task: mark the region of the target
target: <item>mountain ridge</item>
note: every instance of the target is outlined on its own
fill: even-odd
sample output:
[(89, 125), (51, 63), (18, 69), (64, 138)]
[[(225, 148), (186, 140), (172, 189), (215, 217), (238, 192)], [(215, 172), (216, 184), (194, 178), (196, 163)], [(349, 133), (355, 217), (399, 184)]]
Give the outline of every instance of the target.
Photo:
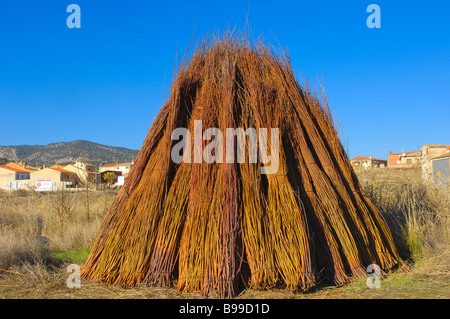
[(63, 164), (73, 162), (78, 159), (88, 162), (102, 164), (116, 162), (130, 162), (135, 159), (139, 151), (123, 147), (110, 146), (85, 140), (77, 140), (69, 142), (58, 142), (45, 145), (27, 145), (29, 144), (6, 146), (0, 146), (0, 157), (12, 161), (24, 161), (31, 165), (44, 165)]

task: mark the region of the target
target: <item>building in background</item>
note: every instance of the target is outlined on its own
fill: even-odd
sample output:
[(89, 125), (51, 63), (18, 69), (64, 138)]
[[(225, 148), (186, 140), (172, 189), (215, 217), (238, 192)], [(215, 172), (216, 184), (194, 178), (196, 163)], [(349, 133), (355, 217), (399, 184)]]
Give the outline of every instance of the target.
[[(426, 144), (421, 148), (422, 154), (421, 162), (422, 168), (422, 174), (423, 180), (430, 183), (432, 182), (439, 183), (445, 180), (445, 166), (444, 162), (448, 161), (447, 156), (450, 155), (450, 145), (436, 144)], [(441, 178), (437, 178), (437, 174), (440, 169), (444, 169), (439, 175), (443, 176)], [(438, 171), (435, 170), (438, 169)]]
[(21, 169), (24, 169), (30, 171), (38, 170), (39, 169), (38, 167), (34, 167), (27, 164), (23, 161), (19, 161), (21, 162), (12, 162), (5, 164), (5, 166), (10, 167)]
[(15, 189), (26, 189), (29, 187), (30, 179), (30, 171), (13, 163), (8, 163), (8, 164), (0, 166), (0, 189), (10, 190)]
[(424, 144), (421, 149), (422, 153), (422, 157), (425, 159), (428, 158), (432, 158), (438, 156), (443, 155), (450, 152), (450, 145), (436, 144)]
[[(110, 183), (115, 186), (122, 186), (134, 162), (128, 163), (121, 163), (107, 164), (101, 167), (101, 172), (96, 173), (96, 168), (94, 165), (77, 160), (76, 162), (68, 165), (56, 164), (48, 167), (44, 164), (41, 168), (28, 166), (25, 162), (21, 161), (18, 163), (11, 162), (4, 165), (0, 165), (0, 189), (10, 190), (13, 189), (26, 189), (40, 191), (52, 191), (64, 188), (84, 187), (86, 181), (93, 184), (98, 185)], [(108, 171), (115, 175), (114, 181), (107, 181), (104, 177)]]
[(67, 170), (63, 168), (51, 167), (47, 168), (44, 168), (40, 170), (31, 172), (30, 175), (30, 186), (33, 187), (37, 191), (49, 191), (68, 188), (73, 188), (77, 183), (78, 177), (76, 173)]
[(76, 160), (77, 161), (73, 164), (66, 165), (63, 169), (74, 173), (77, 175), (79, 181), (82, 183), (88, 182), (89, 183), (94, 183), (95, 181), (96, 174), (94, 165)]
[(368, 168), (383, 168), (387, 166), (387, 160), (374, 158), (372, 156), (366, 157), (368, 156), (358, 156), (350, 160), (351, 165), (356, 168), (358, 167), (367, 169)]
[(422, 152), (420, 149), (419, 151), (415, 151), (396, 153), (391, 153), (391, 151), (389, 151), (388, 158), (388, 166), (391, 167), (410, 167), (419, 166), (421, 163)]
[(122, 173), (122, 175), (128, 174), (134, 164), (134, 162), (128, 163), (121, 163), (117, 162), (115, 163), (107, 164), (100, 166), (99, 171), (101, 173), (107, 171), (118, 171)]

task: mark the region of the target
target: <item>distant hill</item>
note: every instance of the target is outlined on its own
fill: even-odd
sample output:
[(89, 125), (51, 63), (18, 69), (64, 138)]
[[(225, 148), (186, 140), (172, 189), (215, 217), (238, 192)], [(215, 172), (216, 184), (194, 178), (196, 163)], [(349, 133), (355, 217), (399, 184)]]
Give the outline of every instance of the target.
[(59, 164), (63, 164), (73, 162), (78, 159), (93, 163), (100, 163), (100, 164), (117, 162), (131, 162), (138, 155), (138, 150), (134, 150), (126, 148), (109, 146), (83, 140), (79, 140), (71, 142), (66, 142), (54, 143), (46, 145), (29, 145), (7, 146), (0, 146), (0, 157), (4, 160), (18, 161), (22, 160), (32, 165), (40, 165), (44, 164), (48, 165)]

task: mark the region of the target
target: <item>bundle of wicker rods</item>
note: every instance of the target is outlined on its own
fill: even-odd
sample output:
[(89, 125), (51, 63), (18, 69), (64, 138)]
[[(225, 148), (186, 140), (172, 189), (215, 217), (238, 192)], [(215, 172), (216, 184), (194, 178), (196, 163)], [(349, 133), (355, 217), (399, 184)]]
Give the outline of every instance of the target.
[[(184, 59), (173, 81), (170, 96), (155, 119), (124, 185), (108, 212), (82, 272), (83, 278), (128, 286), (146, 283), (173, 286), (182, 291), (201, 291), (204, 295), (216, 289), (221, 297), (234, 297), (243, 287), (266, 288), (284, 285), (291, 291), (305, 290), (322, 281), (338, 284), (366, 275), (366, 266), (377, 263), (384, 271), (402, 264), (385, 221), (364, 193), (349, 163), (331, 118), (326, 99), (320, 100), (308, 87), (297, 82), (286, 54), (276, 52), (260, 41), (252, 43), (244, 36), (240, 38), (227, 34), (222, 37), (200, 43), (188, 59)], [(214, 126), (224, 132), (229, 128), (279, 128), (279, 168), (276, 174), (261, 174), (261, 160), (240, 162), (206, 163), (175, 163), (171, 158), (172, 147), (177, 142), (170, 137), (175, 128), (184, 127), (193, 133), (195, 120), (202, 120), (202, 131)]]

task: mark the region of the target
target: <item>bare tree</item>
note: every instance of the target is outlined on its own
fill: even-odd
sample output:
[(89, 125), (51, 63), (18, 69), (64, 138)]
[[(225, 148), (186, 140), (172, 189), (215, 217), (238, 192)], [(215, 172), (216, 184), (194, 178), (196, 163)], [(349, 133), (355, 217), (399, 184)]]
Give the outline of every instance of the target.
[(65, 222), (71, 217), (74, 211), (76, 205), (77, 199), (72, 193), (63, 187), (51, 194), (51, 203), (52, 207), (56, 213), (59, 220), (60, 229), (61, 233), (61, 237), (63, 237), (66, 226), (67, 226)]
[(95, 186), (90, 180), (89, 177), (89, 175), (86, 175), (86, 178), (84, 178), (80, 179), (80, 182), (84, 190), (83, 189), (85, 203), (86, 215), (88, 222), (91, 218), (90, 205), (90, 201), (91, 193), (93, 190)]

